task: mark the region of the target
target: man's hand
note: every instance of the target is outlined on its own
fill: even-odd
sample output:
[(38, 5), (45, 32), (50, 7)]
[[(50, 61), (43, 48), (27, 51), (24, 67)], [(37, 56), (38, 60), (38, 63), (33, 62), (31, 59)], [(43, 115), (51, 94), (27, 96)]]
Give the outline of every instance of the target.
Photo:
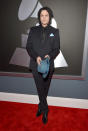
[(40, 56), (38, 56), (37, 59), (37, 65), (38, 63), (39, 65), (42, 60)]
[(45, 58), (47, 58), (47, 56), (50, 60), (50, 56), (49, 55), (45, 55), (44, 59)]

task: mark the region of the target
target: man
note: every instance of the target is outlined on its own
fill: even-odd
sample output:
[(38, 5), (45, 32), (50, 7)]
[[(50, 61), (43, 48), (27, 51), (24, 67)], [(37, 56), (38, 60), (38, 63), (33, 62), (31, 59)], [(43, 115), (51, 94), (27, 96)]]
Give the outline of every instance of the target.
[[(59, 31), (60, 30), (56, 29), (55, 28), (50, 26), (51, 22), (51, 20), (53, 17), (53, 13), (51, 9), (47, 7), (44, 7), (40, 9), (38, 13), (39, 26), (32, 27), (29, 34), (27, 42), (27, 44), (26, 48), (29, 55), (31, 59), (30, 62), (30, 68), (32, 71), (32, 72), (36, 86), (40, 103), (39, 102), (37, 114), (36, 115), (37, 117), (43, 114), (42, 120), (44, 124), (46, 124), (48, 120), (48, 109), (47, 98), (46, 100), (48, 93), (49, 89), (51, 80), (54, 70), (54, 61), (55, 57), (59, 54), (60, 50), (60, 46)], [(41, 73), (38, 72), (37, 69), (38, 64), (45, 58), (47, 58), (48, 56), (50, 64), (49, 72), (46, 78), (43, 78)]]

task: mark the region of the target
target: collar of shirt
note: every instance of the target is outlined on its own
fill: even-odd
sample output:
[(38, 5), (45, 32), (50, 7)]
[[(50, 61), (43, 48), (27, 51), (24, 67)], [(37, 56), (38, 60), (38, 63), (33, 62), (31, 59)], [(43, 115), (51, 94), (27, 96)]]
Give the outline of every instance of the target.
[(44, 28), (41, 24), (39, 25), (42, 30), (45, 31), (49, 29), (50, 25), (48, 25), (45, 27)]

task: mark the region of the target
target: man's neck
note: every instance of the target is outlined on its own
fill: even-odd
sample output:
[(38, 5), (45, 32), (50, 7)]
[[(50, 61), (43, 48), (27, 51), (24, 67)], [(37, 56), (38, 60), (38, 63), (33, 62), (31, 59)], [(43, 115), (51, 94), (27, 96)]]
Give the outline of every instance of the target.
[(48, 26), (48, 24), (42, 24), (42, 28), (43, 26), (44, 28)]

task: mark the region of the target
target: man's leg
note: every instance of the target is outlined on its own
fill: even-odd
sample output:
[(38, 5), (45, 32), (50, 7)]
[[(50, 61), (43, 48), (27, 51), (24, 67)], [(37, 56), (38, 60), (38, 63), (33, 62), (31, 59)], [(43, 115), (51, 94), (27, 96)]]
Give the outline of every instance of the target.
[(53, 75), (53, 71), (50, 71), (48, 75), (44, 80), (44, 92), (47, 99), (48, 92), (50, 87), (51, 80)]
[(39, 98), (40, 103), (39, 104), (39, 108), (44, 112), (48, 111), (48, 106), (45, 94), (44, 91), (45, 93), (44, 88), (44, 83), (45, 83), (43, 79), (42, 74), (41, 74), (36, 71), (32, 71), (32, 72), (36, 86)]

